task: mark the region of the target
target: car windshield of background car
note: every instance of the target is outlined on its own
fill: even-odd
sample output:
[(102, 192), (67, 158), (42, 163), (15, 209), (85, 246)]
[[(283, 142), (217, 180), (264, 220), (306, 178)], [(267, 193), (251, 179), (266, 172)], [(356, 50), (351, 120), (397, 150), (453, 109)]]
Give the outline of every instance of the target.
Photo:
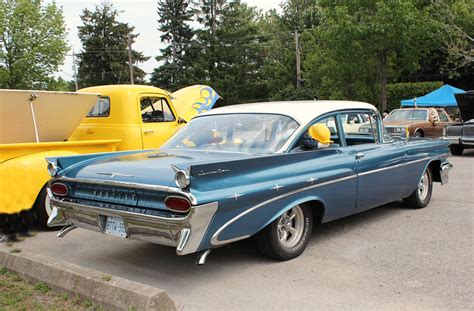
[(412, 120), (416, 120), (425, 121), (427, 118), (427, 111), (425, 110), (409, 109), (404, 109), (402, 110), (395, 110), (390, 113), (385, 119), (385, 121), (395, 121)]
[(204, 116), (196, 118), (191, 121), (175, 136), (170, 139), (161, 149), (184, 149), (207, 150), (217, 150), (233, 152), (252, 153), (272, 153), (280, 149), (291, 136), (299, 126), (297, 122), (288, 116), (273, 114), (228, 114)]

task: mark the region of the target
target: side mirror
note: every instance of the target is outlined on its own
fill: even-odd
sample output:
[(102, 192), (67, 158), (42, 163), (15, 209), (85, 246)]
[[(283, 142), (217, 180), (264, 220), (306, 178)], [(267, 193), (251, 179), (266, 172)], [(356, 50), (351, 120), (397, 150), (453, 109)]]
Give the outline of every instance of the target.
[(185, 124), (188, 122), (186, 120), (181, 117), (179, 117), (177, 121), (178, 124)]

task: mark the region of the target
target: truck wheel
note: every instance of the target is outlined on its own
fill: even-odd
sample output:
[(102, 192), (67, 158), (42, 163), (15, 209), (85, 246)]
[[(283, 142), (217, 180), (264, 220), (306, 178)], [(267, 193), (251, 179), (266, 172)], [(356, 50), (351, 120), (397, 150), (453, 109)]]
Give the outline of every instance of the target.
[(417, 209), (426, 207), (429, 203), (432, 195), (433, 183), (432, 174), (430, 168), (428, 167), (423, 174), (419, 182), (417, 187), (413, 193), (408, 197), (403, 199), (406, 206), (410, 208)]
[(260, 252), (266, 256), (283, 261), (292, 259), (300, 255), (306, 247), (312, 234), (313, 222), (313, 215), (310, 207), (305, 205), (297, 205), (283, 214), (260, 232), (257, 236), (257, 241)]
[(48, 197), (46, 189), (46, 184), (42, 189), (35, 202), (33, 207), (36, 221), (36, 224), (43, 228), (47, 229), (51, 228), (47, 226), (47, 222), (50, 215), (52, 211), (51, 209), (49, 197)]
[(450, 145), (449, 147), (452, 155), (462, 155), (463, 151), (464, 151), (464, 147), (462, 145), (456, 144), (454, 145)]

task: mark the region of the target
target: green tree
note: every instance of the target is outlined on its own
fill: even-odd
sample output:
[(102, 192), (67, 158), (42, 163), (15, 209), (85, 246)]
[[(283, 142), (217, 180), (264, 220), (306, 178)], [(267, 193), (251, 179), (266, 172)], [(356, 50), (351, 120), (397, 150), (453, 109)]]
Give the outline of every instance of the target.
[(261, 69), (265, 56), (264, 50), (265, 38), (260, 35), (259, 28), (260, 13), (255, 7), (249, 6), (238, 1), (234, 1), (223, 7), (221, 18), (216, 27), (215, 40), (210, 42), (214, 49), (214, 68), (211, 68), (211, 74), (209, 78), (212, 84), (220, 93), (224, 98), (227, 104), (232, 104), (258, 101), (267, 99), (266, 79), (263, 75)]
[(155, 69), (151, 77), (150, 82), (154, 85), (170, 90), (176, 90), (189, 84), (190, 80), (190, 67), (192, 63), (190, 56), (189, 49), (194, 33), (190, 26), (193, 16), (194, 11), (189, 0), (160, 0), (158, 3), (158, 20), (159, 26), (158, 30), (162, 32), (161, 41), (168, 44), (165, 48), (160, 49), (161, 55), (155, 58), (156, 60), (163, 63), (159, 67)]
[(321, 41), (319, 57), (312, 57), (309, 65), (314, 69), (313, 74), (318, 76), (313, 79), (328, 85), (333, 84), (330, 94), (353, 99), (362, 97), (375, 98), (374, 94), (379, 93), (379, 102), (381, 111), (387, 109), (387, 85), (390, 80), (394, 79), (402, 72), (414, 71), (419, 68), (420, 60), (428, 55), (435, 48), (431, 39), (433, 28), (433, 24), (425, 5), (413, 0), (387, 1), (378, 0), (374, 1), (361, 0), (347, 1), (336, 1), (322, 0), (324, 24), (313, 34)]
[(62, 63), (68, 48), (66, 41), (66, 33), (63, 14), (61, 9), (57, 7), (55, 3), (45, 4), (40, 0), (2, 0), (0, 4), (0, 88), (28, 88), (47, 89), (54, 73)]
[[(79, 33), (79, 37), (82, 43), (83, 50), (78, 56), (79, 60), (78, 79), (80, 87), (108, 84), (130, 83), (128, 47), (129, 39), (132, 44), (139, 35), (133, 33), (134, 28), (127, 23), (117, 22), (118, 12), (110, 2), (103, 2), (95, 7), (94, 11), (85, 9), (80, 17), (82, 21), (83, 25), (78, 27)], [(143, 83), (146, 73), (136, 65), (149, 59), (140, 52), (132, 50), (133, 70), (133, 74), (135, 83)]]

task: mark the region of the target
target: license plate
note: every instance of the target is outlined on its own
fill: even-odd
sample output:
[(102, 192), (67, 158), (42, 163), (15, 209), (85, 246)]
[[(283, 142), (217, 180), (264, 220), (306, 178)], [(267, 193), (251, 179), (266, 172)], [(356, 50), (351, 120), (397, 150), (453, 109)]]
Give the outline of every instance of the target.
[(124, 224), (123, 219), (119, 217), (107, 217), (105, 229), (105, 233), (111, 235), (123, 238), (127, 238), (127, 235)]

